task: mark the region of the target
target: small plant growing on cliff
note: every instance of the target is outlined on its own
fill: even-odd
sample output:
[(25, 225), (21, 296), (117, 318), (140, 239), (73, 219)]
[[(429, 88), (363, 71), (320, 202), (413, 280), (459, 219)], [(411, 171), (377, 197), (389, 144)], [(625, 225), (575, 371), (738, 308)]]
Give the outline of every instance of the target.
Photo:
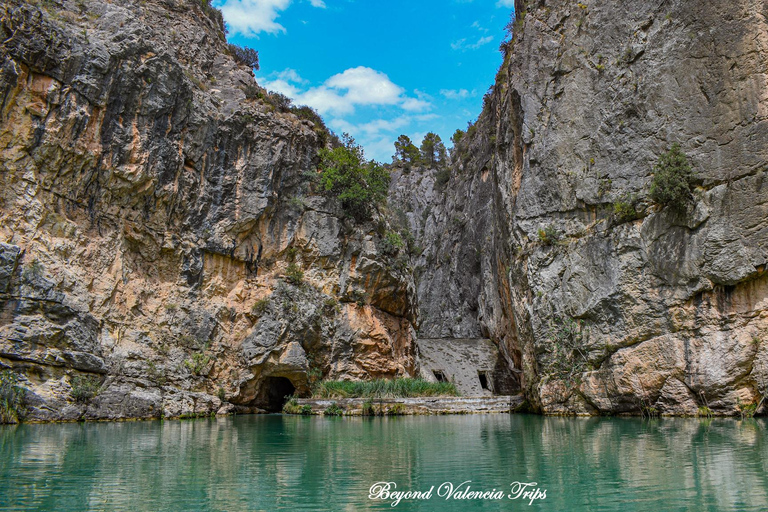
[(80, 403), (88, 403), (99, 394), (101, 385), (98, 378), (89, 375), (85, 376), (78, 375), (73, 377), (70, 382), (71, 384), (71, 395), (75, 402)]
[(362, 408), (361, 415), (364, 416), (376, 416), (376, 413), (372, 400), (367, 400), (363, 403)]
[(270, 298), (264, 298), (256, 301), (253, 305), (251, 311), (253, 315), (260, 316), (265, 313), (270, 302)]
[(701, 417), (712, 418), (714, 415), (713, 411), (707, 406), (699, 406), (698, 408), (697, 415)]
[(150, 361), (147, 367), (147, 377), (153, 382), (159, 386), (164, 386), (167, 382), (167, 378), (164, 369), (157, 366), (154, 362)]
[(244, 65), (257, 71), (259, 70), (259, 56), (258, 51), (248, 47), (243, 47), (230, 43), (228, 46), (229, 53), (237, 63)]
[(203, 375), (210, 361), (210, 357), (201, 352), (197, 352), (192, 355), (191, 359), (185, 361), (183, 365), (193, 373), (193, 374), (198, 376)]
[(366, 163), (363, 150), (349, 134), (343, 134), (342, 139), (344, 143), (332, 149), (324, 149), (320, 150), (321, 164), (320, 184), (325, 193), (337, 198), (341, 203), (344, 210), (358, 222), (370, 220), (376, 207), (385, 202), (390, 180), (388, 172), (380, 165), (372, 160)]
[(559, 233), (555, 227), (550, 225), (545, 228), (538, 230), (538, 236), (541, 243), (548, 246), (553, 245), (558, 241), (560, 237)]
[(577, 383), (582, 373), (590, 368), (589, 360), (586, 354), (582, 349), (584, 345), (585, 329), (581, 322), (569, 317), (565, 318), (555, 317), (550, 324), (548, 335), (549, 347), (549, 367), (552, 375), (570, 385)]
[(287, 281), (292, 284), (298, 286), (303, 282), (304, 277), (304, 273), (299, 266), (295, 263), (290, 263), (286, 269), (284, 276)]
[(755, 415), (759, 405), (758, 403), (743, 403), (740, 398), (737, 397), (737, 408), (740, 414), (742, 420), (749, 418), (753, 418)]
[(679, 144), (673, 144), (668, 152), (662, 155), (654, 169), (654, 175), (650, 189), (650, 198), (656, 203), (663, 206), (672, 206), (677, 209), (685, 209), (691, 202), (693, 198), (692, 193), (696, 176), (692, 169), (688, 157), (682, 150)]
[(9, 370), (0, 371), (0, 424), (17, 423), (22, 419), (24, 410), (24, 390), (18, 384), (18, 380), (16, 374)]
[(324, 410), (324, 415), (327, 416), (342, 416), (344, 412), (344, 411), (338, 404), (334, 402), (328, 407)]
[(392, 231), (386, 232), (386, 234), (382, 242), (382, 250), (384, 254), (392, 256), (398, 253), (405, 245), (403, 240), (399, 233)]
[(626, 194), (617, 200), (613, 205), (613, 213), (616, 224), (620, 224), (630, 222), (642, 217), (642, 215), (638, 210), (639, 201), (636, 195)]

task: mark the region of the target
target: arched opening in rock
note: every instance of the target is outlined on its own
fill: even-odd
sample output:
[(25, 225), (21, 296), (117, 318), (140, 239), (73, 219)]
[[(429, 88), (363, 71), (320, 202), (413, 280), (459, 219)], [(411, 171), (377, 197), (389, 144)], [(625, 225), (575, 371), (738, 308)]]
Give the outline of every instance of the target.
[(296, 390), (295, 387), (289, 379), (285, 377), (267, 377), (264, 382), (263, 387), (265, 400), (264, 409), (270, 412), (280, 412), (287, 399), (287, 397), (294, 394)]

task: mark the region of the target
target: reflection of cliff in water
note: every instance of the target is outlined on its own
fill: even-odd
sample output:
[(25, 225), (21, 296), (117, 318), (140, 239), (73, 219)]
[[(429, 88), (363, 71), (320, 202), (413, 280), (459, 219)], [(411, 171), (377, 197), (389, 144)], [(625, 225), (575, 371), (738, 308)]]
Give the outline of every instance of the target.
[[(375, 482), (387, 479), (406, 489), (424, 489), (448, 481), (458, 483), (471, 479), (473, 489), (503, 488), (513, 481), (534, 481), (548, 490), (545, 506), (553, 510), (593, 510), (597, 504), (624, 503), (623, 510), (765, 510), (768, 506), (768, 441), (766, 421), (668, 419), (653, 421), (607, 418), (572, 419), (514, 415), (485, 415), (457, 417), (369, 418), (242, 417), (208, 420), (110, 424), (26, 425), (0, 428), (0, 498), (3, 505), (64, 511), (89, 509), (95, 503), (108, 509), (212, 509), (235, 510), (276, 509), (283, 503), (298, 507), (324, 502), (331, 509), (369, 507), (366, 490)], [(482, 507), (481, 502), (462, 503), (466, 510)], [(438, 508), (442, 503), (434, 500), (429, 504)]]

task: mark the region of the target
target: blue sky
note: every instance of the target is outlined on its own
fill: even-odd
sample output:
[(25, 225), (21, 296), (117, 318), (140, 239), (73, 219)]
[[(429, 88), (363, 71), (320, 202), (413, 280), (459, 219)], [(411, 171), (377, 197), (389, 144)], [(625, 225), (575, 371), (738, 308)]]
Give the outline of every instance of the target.
[(410, 136), (418, 147), (425, 132), (434, 131), (449, 145), (452, 133), (477, 117), (481, 109), (483, 95), (491, 85), (502, 58), (498, 48), (511, 14), (513, 0), (215, 0), (213, 4), (221, 9), (228, 27), (230, 41), (259, 50), (261, 69), (255, 75), (262, 86), (287, 94), (297, 104), (308, 104), (319, 111), (331, 129), (338, 133), (348, 132), (363, 145), (369, 158), (389, 163), (394, 150), (393, 144), (400, 133)]

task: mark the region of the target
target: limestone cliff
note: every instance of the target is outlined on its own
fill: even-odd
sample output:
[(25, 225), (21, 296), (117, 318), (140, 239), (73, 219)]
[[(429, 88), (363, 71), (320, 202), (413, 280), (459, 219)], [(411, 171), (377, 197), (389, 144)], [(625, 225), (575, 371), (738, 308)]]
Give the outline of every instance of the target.
[[(88, 419), (197, 415), (274, 406), (273, 393), (306, 392), (312, 379), (413, 375), (416, 371), (413, 324), (416, 318), (415, 290), (410, 272), (379, 251), (383, 219), (361, 225), (344, 216), (337, 203), (314, 192), (319, 150), (325, 142), (324, 128), (270, 105), (248, 69), (229, 56), (220, 17), (198, 0), (157, 0), (114, 2), (84, 0), (4, 1), (1, 8), (0, 91), (0, 369), (12, 368), (26, 390), (27, 420)], [(76, 387), (95, 382), (102, 390), (89, 400)]]
[[(638, 413), (642, 410), (673, 414), (695, 414), (701, 405), (726, 415), (768, 393), (768, 180), (766, 175), (768, 156), (768, 2), (745, 0), (716, 6), (692, 0), (571, 2), (559, 0), (517, 1), (518, 17), (494, 86), (488, 93), (482, 115), (453, 152), (452, 177), (442, 190), (435, 190), (435, 173), (403, 174), (393, 185), (394, 196), (406, 213), (426, 252), (416, 261), (420, 307), (424, 314), (419, 329), (429, 337), (486, 335), (494, 339), (520, 374), (522, 386), (533, 406), (546, 413)], [(693, 205), (685, 211), (653, 204), (648, 197), (655, 163), (673, 143), (681, 144), (699, 178)], [(632, 195), (638, 198), (638, 219), (627, 221), (614, 215), (614, 205)]]

